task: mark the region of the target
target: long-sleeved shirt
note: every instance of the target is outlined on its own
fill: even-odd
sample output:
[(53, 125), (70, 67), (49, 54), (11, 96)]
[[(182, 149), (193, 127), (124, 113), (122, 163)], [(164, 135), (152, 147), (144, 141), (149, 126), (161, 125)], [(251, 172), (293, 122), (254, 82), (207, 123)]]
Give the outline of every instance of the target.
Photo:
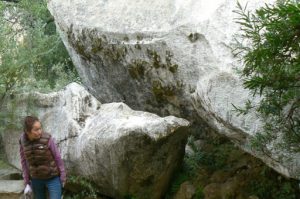
[[(66, 182), (66, 173), (63, 161), (62, 161), (60, 153), (57, 147), (53, 138), (51, 136), (48, 143), (48, 146), (54, 158), (56, 164), (60, 172), (60, 179), (63, 184)], [(23, 173), (23, 177), (25, 185), (28, 184), (30, 184), (29, 165), (25, 157), (24, 150), (21, 144), (20, 145), (20, 153), (22, 169)], [(21, 139), (28, 139), (26, 134), (24, 132), (21, 136)]]

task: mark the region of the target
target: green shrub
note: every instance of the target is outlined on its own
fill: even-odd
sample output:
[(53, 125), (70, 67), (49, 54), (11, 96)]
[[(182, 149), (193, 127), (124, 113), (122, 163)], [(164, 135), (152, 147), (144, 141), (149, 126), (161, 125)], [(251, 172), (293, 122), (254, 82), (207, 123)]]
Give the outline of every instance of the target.
[(16, 124), (20, 123), (20, 116), (17, 109), (17, 106), (7, 105), (7, 102), (13, 103), (14, 99), (18, 93), (37, 91), (44, 92), (49, 92), (60, 89), (69, 83), (75, 81), (80, 81), (76, 70), (64, 45), (56, 30), (53, 18), (47, 8), (46, 0), (20, 0), (15, 2), (0, 1), (0, 55), (1, 59), (0, 64), (0, 133), (4, 133), (4, 129), (8, 130), (14, 128)]
[(194, 199), (204, 199), (205, 197), (203, 192), (203, 188), (199, 186), (198, 186), (196, 190), (196, 192), (193, 198)]
[(91, 198), (95, 198), (93, 199), (99, 198), (100, 194), (99, 189), (94, 183), (87, 179), (80, 176), (69, 175), (67, 181), (66, 188), (64, 191), (64, 198), (69, 199), (74, 199)]
[(49, 91), (65, 86), (69, 82), (78, 80), (78, 75), (66, 50), (56, 30), (53, 18), (47, 8), (46, 0), (21, 0), (16, 3), (0, 2), (0, 54), (1, 58), (0, 67), (0, 108), (6, 96), (19, 91), (30, 91), (34, 90)]
[(244, 83), (244, 87), (252, 92), (254, 96), (261, 96), (261, 100), (257, 105), (251, 104), (251, 100), (247, 102), (245, 108), (235, 107), (240, 114), (247, 114), (250, 109), (254, 109), (261, 117), (265, 121), (264, 132), (260, 132), (259, 140), (254, 140), (254, 146), (262, 149), (268, 144), (279, 137), (282, 141), (274, 147), (291, 151), (300, 152), (300, 60), (300, 4), (299, 0), (283, 0), (271, 5), (266, 4), (252, 13), (238, 4), (238, 9), (234, 11), (237, 15), (237, 21), (241, 26), (241, 34), (237, 35), (237, 41), (234, 53), (243, 60), (243, 68), (240, 73)]
[(248, 191), (251, 195), (255, 195), (260, 198), (279, 199), (297, 199), (297, 183), (296, 181), (286, 179), (282, 177), (277, 174), (271, 169), (266, 166), (265, 166), (260, 174), (250, 181), (249, 185), (247, 188), (247, 193)]

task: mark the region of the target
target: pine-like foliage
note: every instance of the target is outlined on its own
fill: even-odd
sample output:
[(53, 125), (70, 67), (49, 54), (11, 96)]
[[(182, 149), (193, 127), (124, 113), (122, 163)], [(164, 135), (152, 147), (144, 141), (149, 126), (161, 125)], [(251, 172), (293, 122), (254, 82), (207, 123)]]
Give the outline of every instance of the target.
[(244, 66), (241, 75), (244, 82), (244, 87), (251, 90), (254, 95), (260, 95), (262, 99), (258, 106), (254, 107), (248, 104), (246, 110), (240, 110), (242, 114), (247, 114), (247, 110), (251, 108), (255, 108), (265, 121), (264, 132), (259, 133), (253, 141), (254, 146), (262, 147), (275, 140), (281, 140), (276, 146), (285, 149), (300, 152), (300, 142), (300, 1), (285, 0), (279, 1), (273, 5), (266, 5), (258, 9), (254, 12), (247, 11), (247, 5), (244, 9), (238, 2), (237, 10), (233, 11), (237, 14), (237, 21), (241, 26), (241, 38), (234, 52), (243, 59)]
[(45, 0), (21, 0), (17, 3), (0, 2), (0, 89), (0, 95), (2, 96), (9, 94), (19, 88), (23, 90), (43, 89), (47, 92), (71, 81), (77, 80), (77, 73), (65, 48), (55, 28), (54, 20), (47, 9)]
[(47, 9), (46, 0), (20, 0), (16, 2), (8, 2), (0, 1), (0, 127), (2, 128), (8, 125), (8, 120), (13, 121), (13, 119), (7, 119), (14, 114), (9, 112), (13, 111), (11, 107), (5, 107), (3, 102), (11, 102), (11, 97), (18, 93), (35, 91), (48, 92), (59, 89), (73, 81), (79, 81), (78, 75), (64, 46), (57, 32), (53, 18)]

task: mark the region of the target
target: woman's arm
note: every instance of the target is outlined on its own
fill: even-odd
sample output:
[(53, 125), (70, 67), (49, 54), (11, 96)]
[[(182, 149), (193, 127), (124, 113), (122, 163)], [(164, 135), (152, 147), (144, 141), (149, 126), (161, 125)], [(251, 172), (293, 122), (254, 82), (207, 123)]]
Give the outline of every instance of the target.
[(48, 145), (52, 153), (55, 160), (57, 166), (60, 172), (60, 179), (63, 186), (64, 186), (64, 185), (66, 181), (66, 173), (63, 161), (62, 161), (60, 153), (57, 147), (53, 138), (51, 137), (49, 140), (49, 141)]
[(24, 181), (25, 185), (28, 184), (30, 184), (29, 175), (29, 171), (25, 157), (24, 150), (21, 144), (20, 143), (20, 148), (19, 150), (21, 161), (23, 176)]

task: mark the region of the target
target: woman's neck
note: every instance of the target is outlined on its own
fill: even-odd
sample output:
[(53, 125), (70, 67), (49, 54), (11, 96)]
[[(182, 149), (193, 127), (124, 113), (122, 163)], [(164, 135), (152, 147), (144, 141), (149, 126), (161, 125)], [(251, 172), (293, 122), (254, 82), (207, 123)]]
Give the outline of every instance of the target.
[(27, 133), (25, 133), (25, 135), (29, 141), (33, 141), (36, 140)]

